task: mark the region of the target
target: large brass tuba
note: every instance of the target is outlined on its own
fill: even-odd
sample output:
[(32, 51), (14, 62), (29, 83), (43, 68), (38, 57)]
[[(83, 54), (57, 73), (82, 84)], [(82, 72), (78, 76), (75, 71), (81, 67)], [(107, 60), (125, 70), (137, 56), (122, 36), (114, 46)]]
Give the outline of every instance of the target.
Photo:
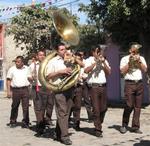
[[(48, 54), (46, 58), (44, 59), (40, 65), (38, 75), (39, 80), (42, 85), (48, 89), (53, 91), (56, 92), (64, 91), (72, 87), (76, 82), (78, 78), (80, 70), (80, 66), (77, 64), (74, 65), (73, 71), (71, 75), (67, 77), (64, 78), (62, 82), (56, 85), (51, 82), (46, 80), (45, 72), (46, 68), (46, 66), (51, 59), (56, 56), (57, 52), (55, 51), (51, 52), (53, 53)], [(65, 41), (71, 45), (75, 46), (78, 45), (79, 41), (79, 37), (78, 32), (75, 27), (69, 19), (63, 14), (59, 11), (54, 11), (52, 15), (53, 20), (53, 24), (57, 32), (63, 39)]]

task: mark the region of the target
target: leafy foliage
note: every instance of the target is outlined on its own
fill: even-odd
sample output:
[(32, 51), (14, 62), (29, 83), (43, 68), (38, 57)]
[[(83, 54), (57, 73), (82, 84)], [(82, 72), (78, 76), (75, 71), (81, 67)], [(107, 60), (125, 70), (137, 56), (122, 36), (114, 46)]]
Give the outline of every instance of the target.
[(78, 10), (87, 13), (89, 19), (88, 22), (90, 24), (94, 24), (99, 31), (98, 33), (101, 32), (100, 29), (103, 33), (107, 35), (107, 33), (112, 34), (111, 38), (112, 37), (113, 41), (119, 44), (124, 48), (126, 49), (127, 45), (128, 47), (129, 42), (137, 41), (143, 44), (149, 43), (150, 39), (150, 19), (149, 15), (150, 11), (150, 1), (148, 0), (98, 0), (90, 0), (90, 4), (86, 5), (80, 4), (80, 9)]
[[(137, 41), (143, 43), (145, 43), (145, 41), (149, 41), (150, 21), (149, 13), (150, 9), (150, 4), (148, 1), (144, 0), (137, 0), (136, 2), (133, 0), (110, 0), (108, 7), (107, 5), (108, 11), (108, 16), (104, 21), (104, 26), (108, 31), (112, 32), (112, 37), (115, 42), (117, 42), (123, 46), (126, 47), (129, 42)], [(143, 38), (140, 37), (142, 36)]]
[[(54, 45), (59, 41), (60, 41), (60, 38), (56, 32), (56, 31), (53, 25), (52, 16), (52, 12), (58, 8), (54, 7), (51, 7), (47, 10), (45, 10), (41, 7), (40, 6), (36, 7), (25, 7), (21, 8), (21, 11), (19, 15), (14, 17), (13, 18), (11, 24), (8, 30), (8, 34), (12, 34), (14, 35), (14, 39), (17, 45), (18, 46), (24, 44), (24, 48), (23, 46), (22, 49), (26, 49), (28, 53), (26, 55), (33, 53), (40, 49), (53, 49)], [(77, 24), (77, 20), (78, 20), (76, 16), (72, 16), (67, 9), (59, 9), (62, 11), (70, 18), (73, 19), (73, 22), (76, 26)]]
[(87, 25), (82, 26), (80, 30), (81, 30), (82, 38), (81, 36), (82, 42), (81, 47), (88, 47), (88, 48), (92, 46), (93, 45), (97, 44), (101, 44), (105, 42), (105, 38), (103, 24), (103, 20), (106, 16), (105, 15), (106, 8), (106, 4), (104, 0), (101, 1), (91, 0), (91, 3), (88, 5), (80, 4), (79, 12), (85, 12), (87, 14), (88, 18), (87, 23), (89, 24)]

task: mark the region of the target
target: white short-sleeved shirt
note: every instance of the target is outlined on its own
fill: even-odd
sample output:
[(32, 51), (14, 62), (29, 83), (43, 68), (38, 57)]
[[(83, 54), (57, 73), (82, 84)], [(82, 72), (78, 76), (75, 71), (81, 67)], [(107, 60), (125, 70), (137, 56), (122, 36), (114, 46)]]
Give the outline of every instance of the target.
[[(64, 63), (63, 57), (62, 59), (61, 57), (57, 55), (57, 56), (51, 59), (48, 63), (46, 67), (46, 76), (50, 73), (56, 72), (63, 69), (66, 69), (66, 65)], [(61, 77), (57, 77), (52, 80), (53, 84), (58, 84), (64, 79), (59, 78)]]
[[(141, 80), (142, 78), (142, 71), (139, 69), (134, 69), (132, 73), (126, 73), (124, 77), (125, 80)], [(129, 63), (129, 59), (130, 55), (126, 55), (128, 56), (125, 56), (121, 59), (120, 64), (120, 70), (122, 68)], [(147, 67), (146, 61), (145, 61), (144, 57), (140, 56), (140, 59), (143, 64)]]
[[(101, 65), (96, 65), (93, 69), (88, 75), (87, 79), (87, 83), (90, 84), (95, 83), (102, 84), (106, 83), (106, 78), (104, 70), (99, 66)], [(93, 56), (92, 56), (88, 58), (87, 58), (85, 62), (85, 68), (89, 67), (90, 66), (95, 63), (95, 60)], [(111, 67), (109, 65), (108, 61), (106, 59), (105, 62), (108, 66), (110, 69)], [(103, 64), (102, 65), (103, 67)]]
[[(40, 64), (39, 61), (36, 61), (34, 64), (34, 62), (30, 64), (29, 68), (29, 72), (28, 77), (31, 77), (36, 75), (37, 76), (37, 80), (38, 86), (42, 86), (38, 79), (38, 73)], [(36, 71), (36, 72), (35, 73), (35, 71)]]
[[(82, 73), (80, 73), (82, 78), (85, 79), (86, 79), (88, 75), (86, 75), (88, 74), (84, 72), (84, 67), (82, 67), (80, 72)], [(85, 66), (86, 60), (86, 59), (83, 59), (83, 63)]]
[[(88, 76), (84, 71), (84, 67), (81, 67), (80, 70), (78, 82), (79, 84), (83, 84), (83, 82), (87, 77)], [(85, 59), (83, 59), (83, 63), (85, 66)]]
[(12, 66), (8, 71), (7, 75), (7, 79), (11, 79), (11, 87), (20, 87), (29, 86), (30, 83), (29, 82), (27, 78), (28, 76), (28, 67), (24, 65), (21, 69), (16, 68), (16, 66)]

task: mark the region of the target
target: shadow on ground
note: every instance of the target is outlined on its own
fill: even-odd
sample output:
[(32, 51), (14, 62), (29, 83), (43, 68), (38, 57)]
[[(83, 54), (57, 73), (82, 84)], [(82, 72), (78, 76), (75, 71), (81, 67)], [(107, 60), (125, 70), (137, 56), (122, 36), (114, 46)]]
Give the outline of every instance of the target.
[(138, 143), (136, 143), (132, 146), (150, 146), (150, 140), (142, 140)]

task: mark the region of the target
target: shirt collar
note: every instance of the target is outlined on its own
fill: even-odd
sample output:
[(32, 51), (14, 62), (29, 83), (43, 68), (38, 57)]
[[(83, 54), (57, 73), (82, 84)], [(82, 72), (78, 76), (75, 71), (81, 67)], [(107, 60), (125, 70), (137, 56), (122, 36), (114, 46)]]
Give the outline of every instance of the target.
[(41, 63), (38, 61), (36, 61), (35, 64), (38, 65)]
[(17, 68), (16, 66), (16, 68), (21, 70), (25, 68), (25, 66), (24, 64), (21, 68)]
[(57, 55), (56, 58), (58, 60), (63, 60), (63, 58), (61, 56)]

